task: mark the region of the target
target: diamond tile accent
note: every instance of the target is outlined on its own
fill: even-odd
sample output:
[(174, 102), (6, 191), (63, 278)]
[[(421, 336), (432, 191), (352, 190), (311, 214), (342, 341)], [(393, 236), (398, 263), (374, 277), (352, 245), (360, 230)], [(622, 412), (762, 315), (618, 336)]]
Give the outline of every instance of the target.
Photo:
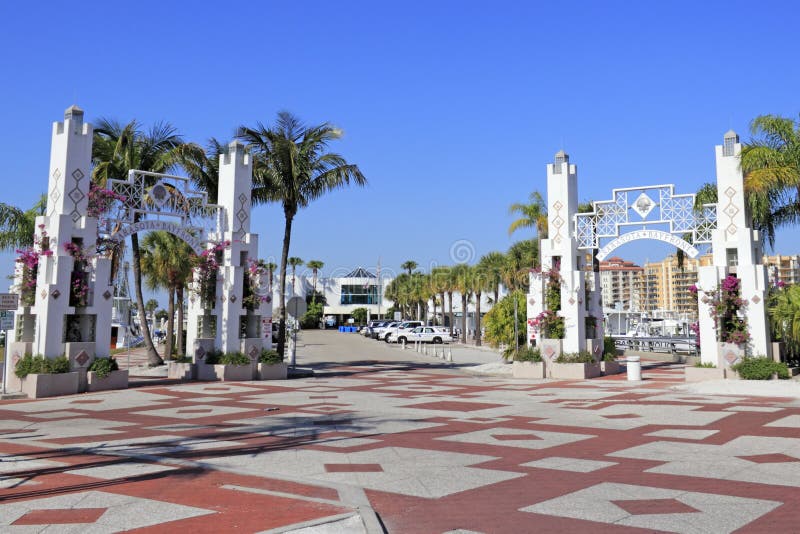
[(75, 360), (81, 367), (85, 366), (88, 361), (90, 357), (86, 351), (82, 349), (79, 353), (75, 358)]
[(79, 182), (81, 180), (86, 176), (84, 174), (79, 168), (74, 171), (71, 174), (74, 179)]
[(554, 209), (557, 211), (559, 211), (563, 206), (563, 205), (560, 201), (556, 201), (553, 205)]
[(111, 299), (112, 294), (110, 291), (106, 290), (102, 295), (105, 300), (108, 300), (110, 297)]
[(729, 186), (725, 191), (724, 194), (730, 198), (734, 197), (736, 193), (736, 190)]
[(81, 201), (84, 197), (85, 195), (79, 189), (75, 188), (68, 194), (68, 197), (76, 204)]
[(557, 228), (559, 228), (564, 225), (564, 221), (560, 216), (556, 216), (553, 220), (553, 225)]
[(759, 296), (758, 295), (754, 295), (751, 299), (751, 300), (754, 304), (758, 304), (761, 300)]
[(201, 346), (196, 349), (195, 354), (198, 359), (204, 359), (206, 353), (205, 349)]
[(78, 508), (76, 509), (39, 509), (30, 511), (12, 523), (12, 525), (44, 525), (81, 524), (89, 524), (94, 523), (109, 509), (105, 508)]
[(324, 464), (325, 471), (329, 473), (343, 472), (344, 473), (356, 473), (361, 472), (365, 473), (370, 472), (383, 472), (383, 468), (380, 464), (374, 463), (357, 464), (349, 463), (332, 463), (328, 464)]
[(41, 298), (44, 299), (46, 298), (48, 294), (46, 289), (42, 289), (42, 291), (40, 293)]
[(531, 434), (492, 434), (491, 437), (498, 440), (503, 441), (518, 441), (541, 440), (544, 438)]
[(249, 355), (252, 360), (255, 360), (258, 356), (259, 351), (258, 350), (255, 346), (252, 346), (250, 352), (249, 350)]
[(760, 464), (789, 463), (793, 463), (798, 462), (798, 458), (793, 457), (780, 453), (774, 453), (772, 454), (766, 454), (743, 456), (741, 455), (736, 457), (744, 460)]
[(726, 229), (727, 232), (732, 235), (736, 233), (737, 227), (735, 224), (731, 223)]
[(725, 353), (723, 357), (726, 362), (730, 365), (732, 365), (736, 363), (739, 359), (739, 354), (733, 351), (727, 351), (729, 352)]
[(724, 211), (728, 216), (732, 218), (733, 217), (740, 211), (737, 207), (731, 204), (726, 207)]
[(236, 295), (231, 295), (230, 300), (232, 302), (236, 302), (237, 298)]
[(647, 499), (645, 500), (612, 500), (611, 503), (621, 508), (632, 515), (670, 514), (689, 513), (699, 512), (700, 511), (690, 506), (675, 499)]
[(534, 298), (530, 298), (528, 301), (528, 302), (530, 305), (534, 305), (536, 304), (536, 300)]
[(54, 299), (58, 299), (61, 294), (59, 290), (58, 289), (54, 289), (51, 294), (51, 295)]
[(569, 301), (568, 301), (570, 305), (574, 305), (576, 301), (575, 300), (573, 297), (570, 297)]

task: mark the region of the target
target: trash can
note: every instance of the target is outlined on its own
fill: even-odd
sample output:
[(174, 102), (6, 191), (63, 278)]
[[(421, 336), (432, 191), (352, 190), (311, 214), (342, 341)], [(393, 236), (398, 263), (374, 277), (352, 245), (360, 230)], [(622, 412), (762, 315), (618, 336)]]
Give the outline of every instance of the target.
[(344, 332), (344, 328), (343, 326), (339, 326), (338, 329), (339, 332), (342, 333)]
[(639, 356), (627, 356), (627, 381), (641, 381), (641, 364)]

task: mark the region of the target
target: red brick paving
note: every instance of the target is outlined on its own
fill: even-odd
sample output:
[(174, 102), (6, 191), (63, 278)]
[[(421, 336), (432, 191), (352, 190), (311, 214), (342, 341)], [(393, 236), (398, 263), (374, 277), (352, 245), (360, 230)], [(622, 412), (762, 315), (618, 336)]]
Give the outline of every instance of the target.
[[(372, 490), (365, 492), (390, 532), (430, 534), (460, 528), (488, 533), (551, 532), (644, 532), (648, 530), (524, 512), (519, 509), (604, 482), (611, 482), (778, 501), (782, 505), (744, 527), (743, 532), (795, 532), (800, 493), (797, 487), (645, 472), (662, 462), (605, 456), (619, 450), (658, 441), (722, 445), (742, 435), (800, 438), (800, 429), (763, 426), (786, 416), (800, 414), (800, 408), (786, 406), (787, 399), (746, 398), (736, 403), (709, 404), (703, 396), (681, 396), (688, 402), (647, 400), (671, 383), (683, 380), (676, 366), (665, 366), (645, 371), (649, 379), (640, 388), (654, 390), (652, 394), (615, 389), (612, 397), (562, 404), (578, 410), (597, 410), (619, 404), (684, 406), (688, 404), (699, 406), (698, 410), (720, 412), (734, 405), (780, 407), (780, 412), (733, 412), (708, 426), (672, 425), (649, 425), (627, 430), (532, 423), (540, 418), (509, 416), (497, 424), (489, 417), (474, 417), (470, 422), (441, 417), (431, 418), (444, 426), (391, 434), (363, 436), (379, 442), (348, 448), (348, 452), (385, 447), (401, 447), (486, 455), (496, 458), (472, 467), (524, 473), (522, 477), (433, 499)], [(258, 476), (248, 476), (189, 467), (108, 481), (64, 472), (68, 470), (128, 461), (68, 447), (88, 440), (84, 437), (47, 440), (61, 449), (47, 449), (23, 444), (2, 436), (23, 433), (25, 429), (0, 433), (0, 452), (65, 463), (64, 467), (39, 468), (8, 475), (37, 482), (0, 490), (0, 504), (92, 489), (188, 505), (218, 512), (141, 530), (147, 532), (197, 531), (202, 532), (242, 531), (253, 532), (348, 512), (350, 508), (300, 499), (304, 497), (338, 501), (338, 493), (331, 488)], [(246, 409), (230, 415), (206, 415), (208, 408), (193, 408), (193, 397), (206, 395), (154, 386), (139, 390), (171, 397), (166, 403), (143, 408), (81, 412), (81, 405), (96, 404), (95, 398), (76, 399), (68, 409), (92, 418), (132, 423), (130, 427), (115, 427), (115, 433), (100, 435), (92, 440), (146, 438), (158, 443), (167, 434), (190, 438), (239, 442), (225, 449), (186, 451), (168, 455), (201, 461), (215, 456), (297, 448), (331, 451), (333, 440), (360, 435), (346, 432), (328, 432), (330, 423), (319, 424), (321, 436), (279, 437), (244, 431), (230, 434), (231, 420), (310, 413), (333, 404), (279, 405), (276, 412), (265, 412), (263, 406), (245, 402), (250, 396), (291, 391), (268, 383), (252, 383), (249, 391), (231, 393), (226, 387), (213, 387), (227, 399), (213, 404)], [(458, 385), (441, 392), (387, 390), (392, 386), (410, 381), (388, 378), (376, 369), (354, 366), (336, 369), (337, 374), (349, 369), (350, 378), (376, 380), (376, 384), (337, 388), (346, 391), (380, 392), (401, 399), (441, 397), (441, 401), (412, 404), (406, 408), (452, 411), (454, 417), (469, 417), (472, 412), (504, 405), (470, 400), (495, 387), (488, 380), (482, 385)], [(496, 427), (516, 429), (522, 432), (493, 434), (498, 441), (541, 440), (527, 431), (559, 432), (596, 437), (550, 448), (536, 450), (510, 446), (445, 441), (438, 438)], [(554, 456), (614, 462), (618, 464), (587, 473), (524, 467), (520, 464)], [(16, 524), (90, 522), (99, 509), (38, 510), (24, 515)], [(691, 507), (672, 499), (613, 501), (632, 515), (693, 512)], [(646, 435), (666, 427), (719, 431), (701, 440), (655, 437)], [(413, 376), (413, 385), (441, 385), (443, 380), (463, 377), (459, 374), (400, 368)], [(326, 472), (382, 472), (381, 464), (330, 464), (325, 465)], [(792, 455), (773, 453), (737, 457), (759, 464), (798, 462)], [(174, 419), (138, 413), (167, 407), (199, 417)], [(530, 392), (554, 388), (575, 388), (576, 393), (589, 389), (567, 381), (530, 385)], [(44, 421), (25, 413), (6, 411), (0, 404), (0, 420)], [(337, 425), (358, 424), (358, 415), (343, 404), (334, 405), (354, 415), (334, 420)], [(227, 489), (222, 486), (240, 486), (290, 495), (268, 495)], [(146, 427), (183, 424), (205, 427), (163, 431)], [(641, 418), (636, 413), (604, 415), (611, 421)], [(624, 374), (592, 381), (596, 384), (624, 379)], [(317, 400), (337, 398), (328, 394), (309, 397)], [(563, 403), (563, 399), (554, 399), (547, 404)]]

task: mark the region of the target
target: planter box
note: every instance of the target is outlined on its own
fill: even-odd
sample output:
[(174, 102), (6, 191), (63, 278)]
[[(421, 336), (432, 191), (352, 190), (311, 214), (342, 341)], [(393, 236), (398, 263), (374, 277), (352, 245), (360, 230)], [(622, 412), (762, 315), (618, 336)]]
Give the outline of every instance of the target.
[(216, 374), (215, 365), (211, 365), (203, 363), (201, 359), (195, 365), (196, 380), (207, 381), (214, 381), (219, 379)]
[(611, 375), (620, 373), (621, 369), (620, 362), (616, 361), (601, 361), (600, 363), (602, 371), (604, 375)]
[(168, 379), (191, 380), (196, 379), (197, 371), (195, 364), (189, 363), (168, 362)]
[(281, 363), (273, 364), (267, 364), (259, 363), (257, 366), (257, 380), (284, 380), (288, 378), (288, 365), (285, 361)]
[(217, 379), (223, 381), (249, 381), (253, 379), (253, 367), (249, 364), (241, 366), (237, 365), (231, 365), (215, 364), (213, 366)]
[(30, 398), (38, 398), (78, 394), (79, 377), (79, 373), (75, 371), (71, 372), (56, 374), (30, 374), (21, 380), (21, 390)]
[(543, 379), (545, 376), (545, 362), (515, 361), (513, 361), (513, 378), (538, 379)]
[(554, 362), (549, 365), (551, 378), (568, 379), (579, 380), (598, 377), (602, 374), (600, 363), (558, 363)]
[(550, 361), (554, 360), (561, 355), (563, 340), (559, 339), (555, 339), (541, 338), (541, 354), (543, 359)]
[(708, 368), (689, 366), (685, 366), (685, 382), (696, 382), (712, 380), (721, 380), (725, 378), (725, 369), (721, 368)]
[(103, 378), (99, 378), (95, 372), (87, 372), (88, 382), (88, 392), (122, 389), (128, 389), (128, 380), (129, 370), (117, 370), (109, 373), (109, 375)]

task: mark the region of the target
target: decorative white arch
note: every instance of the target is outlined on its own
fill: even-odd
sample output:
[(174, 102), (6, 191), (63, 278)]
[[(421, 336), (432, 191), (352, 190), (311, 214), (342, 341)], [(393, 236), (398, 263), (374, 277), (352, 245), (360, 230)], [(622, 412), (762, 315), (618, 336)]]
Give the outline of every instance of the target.
[[(698, 304), (702, 361), (722, 368), (733, 364), (746, 353), (771, 356), (772, 352), (766, 318), (767, 280), (765, 267), (761, 263), (761, 249), (757, 234), (752, 228), (746, 205), (743, 176), (740, 164), (741, 145), (735, 132), (729, 131), (723, 136), (723, 144), (715, 147), (718, 203), (695, 207), (695, 194), (675, 194), (673, 184), (613, 189), (611, 199), (593, 202), (593, 212), (578, 214), (577, 166), (569, 162), (569, 156), (563, 151), (558, 152), (553, 163), (547, 165), (547, 202), (549, 237), (541, 241), (542, 269), (558, 271), (560, 302), (558, 314), (563, 320), (565, 334), (556, 349), (571, 352), (588, 350), (594, 353), (603, 336), (601, 325), (603, 316), (597, 262), (590, 266), (587, 262), (586, 251), (597, 251), (596, 260), (603, 260), (620, 245), (640, 239), (654, 239), (674, 245), (693, 257), (699, 255), (698, 245), (709, 245), (713, 255), (713, 264), (699, 267), (697, 287), (706, 295), (715, 293), (721, 281), (732, 274), (739, 279), (742, 299), (746, 306), (749, 340), (745, 347), (722, 342), (717, 332), (711, 299), (701, 299)], [(544, 309), (548, 283), (542, 273), (531, 273), (528, 300), (529, 325), (536, 324)], [(556, 354), (550, 341), (541, 339), (541, 334), (530, 326), (528, 334), (541, 340), (552, 355)]]

